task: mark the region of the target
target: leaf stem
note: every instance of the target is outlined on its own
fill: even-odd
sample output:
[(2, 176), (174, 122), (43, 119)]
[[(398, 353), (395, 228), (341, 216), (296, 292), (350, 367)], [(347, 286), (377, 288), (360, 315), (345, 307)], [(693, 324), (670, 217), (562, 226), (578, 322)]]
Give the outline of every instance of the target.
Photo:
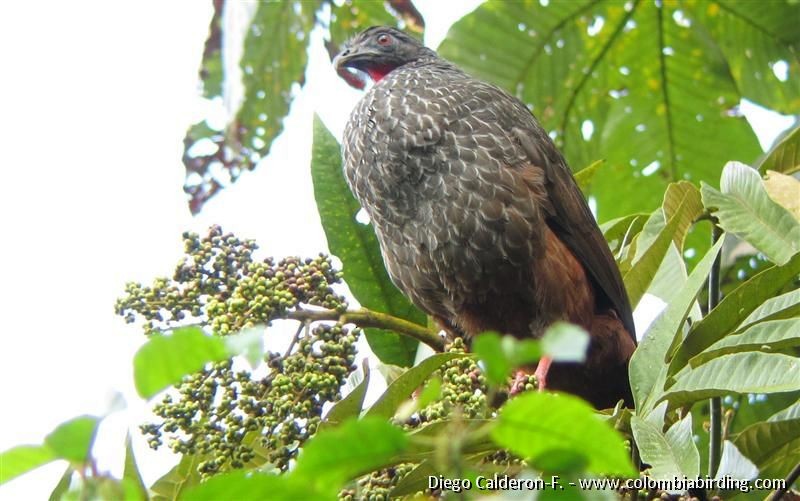
[(442, 352), (444, 348), (444, 341), (436, 331), (420, 325), (388, 314), (363, 308), (355, 310), (348, 310), (342, 313), (335, 310), (299, 310), (292, 312), (288, 312), (286, 318), (290, 319), (306, 321), (332, 320), (355, 324), (359, 327), (366, 328), (370, 327), (390, 330), (400, 334), (408, 336), (426, 344), (438, 352)]
[[(718, 469), (721, 458), (722, 432), (722, 404), (721, 397), (714, 397), (710, 399), (710, 429), (709, 452), (709, 461), (708, 468), (709, 476), (715, 477)], [(720, 281), (721, 253), (717, 255), (712, 267), (709, 276), (708, 289), (709, 287), (708, 304), (708, 311), (710, 312), (716, 307), (720, 300)], [(712, 229), (712, 245), (716, 244), (723, 233), (721, 228), (715, 224)]]

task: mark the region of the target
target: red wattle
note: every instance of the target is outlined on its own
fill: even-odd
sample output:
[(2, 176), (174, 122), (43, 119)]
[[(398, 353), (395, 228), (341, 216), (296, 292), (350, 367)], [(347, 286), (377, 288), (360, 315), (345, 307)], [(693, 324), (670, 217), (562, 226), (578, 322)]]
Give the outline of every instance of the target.
[(390, 72), (392, 68), (387, 66), (380, 66), (378, 67), (370, 67), (366, 69), (366, 71), (371, 79), (375, 82), (379, 82), (381, 80)]

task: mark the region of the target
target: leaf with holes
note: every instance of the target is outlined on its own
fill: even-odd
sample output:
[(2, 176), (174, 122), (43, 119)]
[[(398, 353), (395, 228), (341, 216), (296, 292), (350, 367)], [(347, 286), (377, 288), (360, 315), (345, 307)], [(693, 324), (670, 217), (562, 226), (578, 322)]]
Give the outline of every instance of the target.
[[(729, 64), (741, 62), (743, 52), (720, 51), (717, 44), (728, 41), (732, 33), (724, 30), (731, 24), (706, 15), (709, 5), (723, 11), (730, 2), (656, 2), (637, 0), (624, 3), (583, 0), (564, 2), (507, 2), (487, 1), (452, 27), (438, 52), (463, 67), (468, 72), (502, 87), (525, 102), (554, 136), (571, 166), (582, 166), (597, 158), (605, 158), (604, 174), (594, 179), (589, 194), (597, 199), (600, 221), (642, 210), (651, 210), (668, 183), (683, 180), (714, 182), (725, 162), (733, 158), (753, 162), (761, 152), (754, 133), (736, 108), (742, 97), (785, 96), (768, 102), (789, 105), (800, 98), (799, 86), (771, 80), (761, 87), (746, 85), (741, 95), (738, 85), (743, 76), (730, 74)], [(739, 21), (735, 23), (746, 37), (757, 37), (761, 20), (769, 19), (768, 30), (776, 27), (781, 36), (769, 38), (775, 54), (787, 57), (791, 71), (795, 68), (797, 35), (786, 20), (796, 16), (800, 7), (779, 2), (762, 2), (746, 8), (736, 8)], [(769, 67), (759, 64), (760, 71), (769, 71)]]
[[(283, 123), (297, 89), (303, 85), (310, 34), (315, 21), (315, 13), (322, 2), (318, 0), (293, 1), (240, 4), (240, 15), (246, 18), (248, 9), (252, 11), (252, 17), (243, 32), (235, 33), (231, 23), (222, 23), (222, 14), (219, 10), (215, 13), (206, 47), (201, 74), (203, 80), (205, 97), (219, 99), (239, 108), (228, 110), (224, 130), (215, 130), (208, 125), (208, 121), (202, 121), (192, 126), (185, 137), (183, 162), (186, 169), (185, 191), (190, 195), (190, 207), (193, 213), (199, 212), (205, 202), (244, 171), (253, 169), (260, 159), (268, 154), (273, 141), (283, 129)], [(236, 40), (244, 47), (236, 71), (222, 64), (222, 40), (227, 37), (233, 46)], [(243, 96), (234, 95), (231, 89), (237, 89), (234, 85), (223, 86), (221, 82), (241, 80)]]

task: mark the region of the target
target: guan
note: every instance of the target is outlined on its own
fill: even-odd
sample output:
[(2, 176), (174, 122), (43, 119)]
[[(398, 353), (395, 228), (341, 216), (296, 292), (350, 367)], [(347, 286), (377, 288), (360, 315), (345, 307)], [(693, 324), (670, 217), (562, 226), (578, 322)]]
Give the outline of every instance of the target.
[(375, 81), (353, 111), (345, 129), (343, 145), (344, 174), (351, 190), (371, 219), (390, 278), (413, 303), (435, 319), (444, 330), (469, 342), (475, 335), (491, 330), (523, 338), (539, 338), (552, 323), (565, 320), (581, 326), (591, 335), (584, 363), (561, 363), (542, 358), (535, 371), (540, 387), (577, 394), (599, 408), (613, 407), (620, 399), (632, 405), (627, 365), (636, 345), (631, 307), (615, 260), (562, 154), (525, 105), (500, 88), (473, 77), (405, 33), (388, 27), (371, 27), (350, 40), (333, 61), (338, 71), (362, 71)]

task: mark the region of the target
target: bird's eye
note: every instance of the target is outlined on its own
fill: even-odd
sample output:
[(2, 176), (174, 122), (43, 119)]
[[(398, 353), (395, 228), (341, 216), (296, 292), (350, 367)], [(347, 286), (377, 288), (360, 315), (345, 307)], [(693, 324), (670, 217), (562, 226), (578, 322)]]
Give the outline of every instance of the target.
[(390, 44), (391, 42), (391, 37), (387, 34), (380, 34), (382, 35), (378, 36), (377, 41), (379, 45), (386, 46)]

